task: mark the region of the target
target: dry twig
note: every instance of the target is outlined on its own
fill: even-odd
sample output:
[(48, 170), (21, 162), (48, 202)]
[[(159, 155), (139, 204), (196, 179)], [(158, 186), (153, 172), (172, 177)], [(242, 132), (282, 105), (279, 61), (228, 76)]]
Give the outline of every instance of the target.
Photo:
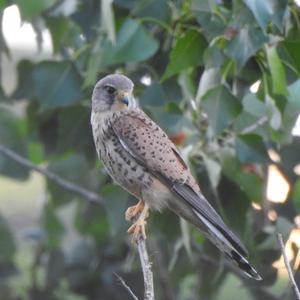
[(128, 292), (132, 297), (134, 300), (138, 300), (137, 296), (136, 296), (128, 285), (127, 285), (125, 281), (121, 276), (116, 273), (114, 273), (114, 274), (119, 281)]
[(252, 124), (249, 126), (243, 129), (241, 133), (243, 134), (247, 134), (252, 132), (256, 130), (258, 128), (263, 125), (268, 121), (268, 117), (266, 116), (264, 116), (259, 119), (253, 124)]
[(144, 290), (144, 300), (155, 300), (154, 293), (153, 274), (151, 268), (151, 263), (149, 259), (149, 256), (147, 251), (145, 239), (141, 236), (137, 242), (138, 251), (142, 269), (143, 273), (144, 283), (145, 292)]
[(290, 283), (295, 294), (297, 300), (300, 300), (300, 293), (294, 278), (294, 276), (286, 254), (284, 245), (283, 241), (282, 234), (278, 233), (277, 237), (280, 245), (282, 254), (284, 259), (284, 261), (288, 274), (290, 282)]
[(18, 154), (4, 145), (0, 144), (0, 153), (13, 160), (23, 166), (27, 168), (35, 171), (43, 175), (63, 188), (67, 190), (80, 195), (87, 199), (88, 201), (93, 202), (99, 204), (104, 204), (104, 199), (99, 196), (95, 193), (82, 187), (77, 184), (73, 183), (62, 178), (58, 175), (46, 169), (41, 167), (34, 164), (30, 161), (23, 157)]

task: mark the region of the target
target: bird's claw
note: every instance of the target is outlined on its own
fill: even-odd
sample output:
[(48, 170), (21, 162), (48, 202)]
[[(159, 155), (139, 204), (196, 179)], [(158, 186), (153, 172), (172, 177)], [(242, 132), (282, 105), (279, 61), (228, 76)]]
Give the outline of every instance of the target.
[(137, 243), (140, 238), (146, 239), (146, 234), (145, 229), (146, 223), (147, 223), (145, 219), (141, 218), (139, 218), (135, 223), (131, 225), (127, 231), (128, 233), (132, 235), (132, 241), (133, 243)]
[(126, 221), (134, 221), (132, 220), (137, 219), (137, 216), (139, 216), (143, 210), (145, 205), (143, 201), (141, 199), (137, 204), (128, 208), (125, 213), (125, 217)]

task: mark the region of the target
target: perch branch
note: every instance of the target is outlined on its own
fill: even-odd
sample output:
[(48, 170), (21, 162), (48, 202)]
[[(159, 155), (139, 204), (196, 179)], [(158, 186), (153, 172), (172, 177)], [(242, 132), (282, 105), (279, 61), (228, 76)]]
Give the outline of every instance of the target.
[(88, 201), (93, 202), (99, 204), (103, 204), (104, 200), (94, 192), (82, 187), (77, 184), (71, 182), (64, 179), (58, 175), (46, 169), (41, 167), (34, 164), (30, 161), (23, 157), (18, 154), (4, 145), (0, 144), (0, 153), (13, 160), (23, 166), (31, 170), (33, 170), (43, 175), (53, 182), (66, 190), (67, 190), (80, 195), (87, 199)]
[(296, 296), (297, 300), (300, 300), (300, 293), (294, 278), (294, 276), (286, 254), (284, 245), (283, 241), (282, 234), (279, 233), (277, 236), (281, 249), (282, 254), (284, 259), (284, 261), (288, 274), (290, 282), (291, 285), (294, 292)]
[(119, 281), (122, 285), (128, 292), (132, 297), (134, 300), (138, 300), (137, 296), (135, 295), (131, 289), (126, 283), (124, 279), (119, 275), (116, 273), (114, 273), (114, 274)]
[(154, 293), (153, 274), (151, 268), (151, 263), (149, 259), (149, 256), (147, 251), (145, 239), (142, 236), (138, 239), (137, 244), (139, 255), (140, 260), (143, 273), (145, 291), (144, 292), (144, 300), (155, 300)]

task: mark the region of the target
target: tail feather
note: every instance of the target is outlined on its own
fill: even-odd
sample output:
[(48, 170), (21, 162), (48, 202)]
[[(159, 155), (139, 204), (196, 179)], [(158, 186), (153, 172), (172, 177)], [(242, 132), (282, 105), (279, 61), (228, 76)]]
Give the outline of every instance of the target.
[(250, 264), (246, 258), (242, 256), (237, 252), (233, 250), (232, 250), (230, 258), (234, 261), (243, 272), (249, 277), (259, 281), (263, 279), (262, 278), (258, 273)]
[(226, 254), (226, 256), (232, 260), (247, 276), (256, 280), (262, 280), (261, 276), (258, 273), (250, 264), (246, 258), (243, 252), (241, 253), (238, 248), (234, 245), (230, 239), (224, 235), (222, 231), (221, 231), (208, 220), (194, 209), (193, 210), (198, 217), (201, 221), (207, 228), (206, 234), (210, 241), (216, 245), (220, 250)]

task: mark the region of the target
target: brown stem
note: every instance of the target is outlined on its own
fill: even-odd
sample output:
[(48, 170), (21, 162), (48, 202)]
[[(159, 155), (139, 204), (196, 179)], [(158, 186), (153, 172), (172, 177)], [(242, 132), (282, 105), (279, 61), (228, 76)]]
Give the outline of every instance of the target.
[(119, 281), (122, 285), (128, 292), (132, 297), (134, 300), (138, 300), (138, 298), (133, 292), (130, 287), (126, 284), (125, 280), (119, 275), (116, 273), (114, 273), (114, 274)]
[(140, 237), (137, 242), (138, 251), (142, 269), (143, 273), (144, 283), (145, 292), (144, 290), (144, 300), (155, 300), (154, 291), (153, 274), (151, 268), (151, 263), (149, 259), (149, 257), (146, 246), (146, 243), (143, 237)]
[(58, 175), (46, 169), (41, 167), (34, 164), (30, 161), (23, 157), (18, 154), (4, 145), (0, 144), (0, 153), (13, 160), (23, 166), (27, 168), (35, 171), (43, 175), (64, 189), (80, 195), (87, 199), (88, 201), (93, 202), (99, 204), (104, 204), (104, 199), (94, 192), (90, 191), (85, 188), (64, 179)]
[(277, 237), (280, 245), (282, 254), (284, 259), (285, 266), (287, 270), (289, 278), (290, 283), (295, 294), (297, 300), (300, 300), (300, 293), (297, 285), (294, 278), (293, 272), (289, 263), (289, 261), (285, 251), (285, 248), (282, 236), (282, 234), (278, 233)]

